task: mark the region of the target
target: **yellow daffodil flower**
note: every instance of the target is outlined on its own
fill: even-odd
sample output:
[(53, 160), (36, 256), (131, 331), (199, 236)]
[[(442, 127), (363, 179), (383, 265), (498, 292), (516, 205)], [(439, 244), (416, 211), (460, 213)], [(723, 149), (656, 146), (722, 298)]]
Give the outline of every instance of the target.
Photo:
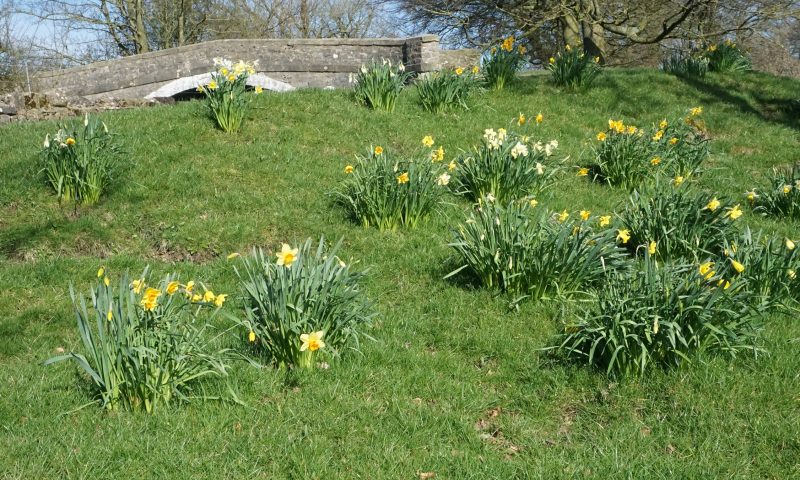
[(743, 213), (739, 205), (740, 204), (738, 204), (733, 207), (729, 209), (728, 210), (725, 215), (731, 218), (731, 220), (735, 220), (742, 216)]
[(570, 215), (568, 211), (565, 209), (557, 217), (559, 222), (562, 223), (566, 221)]
[(110, 284), (110, 279), (108, 277), (104, 277), (103, 282), (105, 286), (109, 286)]
[(590, 215), (591, 212), (587, 210), (581, 210), (580, 212), (580, 216), (583, 221), (585, 221), (589, 219)]
[(98, 269), (97, 274), (97, 278), (99, 278), (103, 277), (105, 270), (106, 269), (102, 266)]
[(660, 141), (664, 134), (664, 131), (662, 130), (658, 130), (654, 135), (652, 138), (653, 141)]
[(715, 211), (720, 205), (721, 204), (719, 200), (715, 197), (706, 205), (706, 207), (705, 208), (711, 211)]
[(679, 141), (679, 139), (675, 137), (671, 137), (673, 138), (670, 138), (669, 143), (671, 145), (676, 145)]
[(785, 194), (789, 194), (792, 188), (793, 187), (789, 185), (785, 185), (783, 188), (783, 193)]
[(382, 154), (384, 150), (381, 146), (376, 146), (374, 149), (374, 154), (377, 156), (382, 155)]
[(344, 169), (344, 173), (346, 174), (350, 174), (354, 172), (354, 167), (351, 165), (347, 165)]
[(71, 146), (75, 144), (76, 142), (74, 138), (70, 137), (69, 137), (65, 140), (65, 144), (68, 146)]
[(300, 335), (300, 340), (302, 344), (299, 351), (305, 351), (307, 350), (313, 352), (317, 350), (321, 349), (325, 347), (325, 343), (322, 339), (324, 335), (324, 331), (319, 331)]
[(473, 74), (478, 74), (480, 70), (480, 68), (476, 65), (477, 66), (473, 66), (472, 71)]
[(256, 86), (254, 90), (256, 95), (260, 95), (263, 91), (263, 88), (260, 86)]
[(651, 165), (656, 166), (660, 164), (661, 162), (661, 158), (659, 157), (655, 157), (650, 160)]
[(651, 241), (648, 246), (648, 252), (650, 256), (655, 255), (657, 247), (657, 243), (655, 241)]
[(173, 295), (179, 288), (179, 282), (175, 281), (172, 281), (167, 284), (166, 291), (168, 295)]
[(214, 90), (218, 88), (217, 82), (215, 80), (211, 80), (207, 86), (208, 89), (210, 90)]
[(673, 185), (676, 186), (676, 187), (681, 185), (685, 180), (683, 176), (677, 175), (673, 180)]
[(611, 222), (611, 217), (610, 215), (606, 215), (604, 216), (600, 216), (599, 219), (599, 226), (602, 227), (608, 226)]
[(734, 269), (737, 273), (742, 273), (745, 269), (744, 265), (741, 263), (735, 260), (731, 259), (731, 263)]
[(215, 294), (210, 290), (206, 290), (204, 293), (202, 298), (203, 302), (209, 303), (214, 302), (215, 298)]
[(299, 249), (296, 248), (292, 249), (289, 244), (283, 243), (282, 247), (280, 252), (276, 253), (277, 259), (276, 265), (288, 268), (296, 261), (298, 255)]
[(228, 295), (226, 294), (221, 294), (216, 296), (214, 300), (214, 304), (218, 307), (222, 307)]
[(627, 244), (630, 239), (630, 234), (629, 230), (625, 229), (621, 229), (617, 231), (617, 233), (616, 240), (619, 241), (624, 244)]
[(697, 116), (701, 114), (702, 114), (703, 110), (702, 106), (697, 106), (699, 107), (695, 107), (690, 110), (690, 115), (693, 116)]
[(254, 343), (256, 339), (256, 335), (254, 331), (252, 330), (250, 330), (248, 334), (248, 340), (250, 343)]
[(787, 249), (787, 250), (791, 251), (795, 249), (795, 243), (790, 239), (786, 238), (785, 241), (785, 245)]
[(522, 113), (520, 113), (518, 117), (517, 122), (518, 126), (521, 126), (525, 124), (526, 122), (526, 118), (524, 114)]
[(531, 208), (535, 208), (537, 206), (539, 202), (535, 199), (531, 199), (529, 203), (529, 204)]
[(404, 184), (409, 182), (410, 181), (409, 174), (407, 171), (396, 177), (398, 184)]
[(714, 265), (714, 262), (707, 262), (700, 265), (698, 269), (699, 273), (707, 280), (711, 278), (715, 275), (715, 271), (712, 270)]
[(666, 119), (663, 119), (659, 124), (659, 128), (660, 130), (664, 130), (668, 125), (668, 123)]
[(463, 69), (462, 67), (457, 67), (455, 70), (456, 75), (460, 76), (461, 75), (462, 75), (464, 70)]
[(543, 122), (543, 114), (539, 112), (535, 118), (536, 123), (538, 124)]
[(234, 252), (230, 254), (225, 258), (229, 261), (239, 257), (241, 255), (237, 252)]
[(422, 143), (424, 146), (429, 148), (433, 146), (434, 142), (434, 140), (432, 136), (431, 135), (427, 135), (422, 139)]
[(453, 171), (457, 168), (455, 161), (451, 161), (448, 165), (448, 170)]
[(133, 280), (131, 284), (131, 287), (136, 295), (140, 294), (145, 285), (144, 280), (142, 279), (140, 280)]
[(577, 176), (588, 176), (589, 172), (589, 168), (582, 167), (584, 168), (579, 168), (579, 170), (577, 174)]
[(596, 136), (597, 140), (602, 142), (606, 140), (607, 136), (605, 132), (598, 132)]
[(152, 311), (157, 307), (158, 303), (158, 299), (162, 293), (160, 290), (153, 288), (147, 288), (143, 296), (141, 301), (141, 305), (145, 311)]

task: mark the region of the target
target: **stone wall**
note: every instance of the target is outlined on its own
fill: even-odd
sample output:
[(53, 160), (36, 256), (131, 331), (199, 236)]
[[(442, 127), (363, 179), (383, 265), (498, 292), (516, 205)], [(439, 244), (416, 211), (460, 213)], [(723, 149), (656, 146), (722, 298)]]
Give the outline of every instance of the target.
[(258, 62), (258, 72), (297, 88), (310, 87), (343, 87), (348, 85), (349, 76), (369, 61), (384, 59), (404, 63), (410, 70), (421, 73), (435, 70), (450, 62), (440, 49), (438, 37), (430, 35), (420, 37), (389, 39), (287, 39), (219, 40), (111, 60), (63, 70), (41, 73), (34, 78), (35, 89), (44, 93), (54, 92), (67, 96), (78, 96), (94, 99), (107, 97), (122, 98), (142, 98), (174, 80), (209, 72), (213, 67), (213, 58), (217, 57)]

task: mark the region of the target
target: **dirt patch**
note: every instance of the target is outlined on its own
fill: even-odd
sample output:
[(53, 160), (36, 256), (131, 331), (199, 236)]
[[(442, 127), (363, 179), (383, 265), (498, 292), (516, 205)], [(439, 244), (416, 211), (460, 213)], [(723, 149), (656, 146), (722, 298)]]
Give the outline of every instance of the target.
[(504, 415), (502, 407), (496, 407), (486, 411), (475, 423), (474, 427), (480, 439), (494, 446), (504, 453), (504, 458), (509, 459), (519, 453), (521, 448), (506, 438), (500, 426), (501, 420), (501, 415)]

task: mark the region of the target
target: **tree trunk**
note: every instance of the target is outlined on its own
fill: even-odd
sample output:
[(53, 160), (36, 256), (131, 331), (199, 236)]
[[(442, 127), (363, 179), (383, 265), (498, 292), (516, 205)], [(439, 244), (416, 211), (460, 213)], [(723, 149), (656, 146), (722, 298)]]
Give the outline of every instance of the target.
[(560, 19), (561, 23), (563, 39), (566, 45), (569, 45), (573, 47), (580, 47), (581, 43), (582, 43), (581, 26), (574, 14), (571, 12), (566, 12)]
[(134, 9), (135, 21), (135, 29), (136, 27), (135, 35), (136, 53), (145, 53), (149, 51), (149, 42), (144, 20), (144, 9), (143, 0), (136, 0)]

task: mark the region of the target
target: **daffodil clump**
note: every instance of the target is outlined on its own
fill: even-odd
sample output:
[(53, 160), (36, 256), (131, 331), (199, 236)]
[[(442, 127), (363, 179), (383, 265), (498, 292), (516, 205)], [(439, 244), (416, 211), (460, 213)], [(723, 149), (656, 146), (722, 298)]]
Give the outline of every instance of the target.
[(738, 235), (740, 219), (744, 214), (742, 205), (712, 194), (698, 191), (679, 178), (668, 181), (660, 180), (652, 187), (647, 187), (633, 192), (619, 215), (620, 225), (629, 232), (630, 238), (625, 244), (630, 251), (642, 254), (644, 249), (651, 249), (651, 255), (659, 259), (675, 259), (681, 257), (692, 261), (698, 254), (721, 252), (725, 243), (731, 241)]
[(596, 78), (602, 71), (602, 68), (599, 57), (593, 57), (586, 56), (582, 49), (577, 48), (573, 48), (567, 43), (565, 49), (557, 53), (549, 59), (547, 68), (549, 69), (556, 85), (574, 90), (581, 90), (589, 87)]
[(701, 78), (705, 77), (709, 69), (709, 60), (701, 54), (697, 54), (694, 52), (674, 52), (663, 60), (660, 66), (661, 70), (667, 73), (675, 75), (679, 77), (686, 77)]
[(106, 124), (86, 114), (81, 124), (62, 125), (54, 135), (45, 137), (39, 159), (41, 170), (46, 182), (56, 193), (60, 202), (73, 202), (77, 204), (89, 205), (97, 203), (109, 187), (117, 169), (121, 152)]
[(49, 359), (46, 364), (72, 359), (88, 376), (99, 401), (104, 408), (112, 410), (123, 409), (151, 413), (176, 401), (187, 401), (202, 395), (195, 387), (200, 378), (226, 375), (225, 351), (214, 347), (215, 339), (209, 335), (209, 322), (226, 301), (227, 295), (217, 294), (193, 281), (183, 282), (173, 275), (150, 285), (147, 271), (133, 281), (124, 276), (113, 281), (102, 266), (97, 273), (97, 280), (88, 297), (70, 290), (83, 349), (82, 353), (73, 352)]
[(800, 270), (800, 252), (794, 239), (782, 237), (770, 237), (753, 233), (747, 227), (740, 236), (725, 244), (724, 249), (710, 260), (726, 279), (741, 278), (746, 282), (746, 289), (755, 295), (754, 301), (767, 308), (789, 306), (800, 300), (800, 281), (797, 274)]
[(362, 331), (370, 325), (376, 313), (361, 291), (361, 284), (364, 274), (353, 270), (351, 262), (347, 262), (338, 256), (341, 241), (332, 248), (327, 247), (323, 238), (315, 248), (310, 238), (298, 247), (284, 243), (279, 251), (271, 254), (259, 249), (241, 258), (241, 269), (236, 267), (236, 273), (241, 283), (245, 297), (246, 317), (240, 324), (249, 344), (275, 366), (290, 368), (311, 368), (323, 360), (333, 359), (350, 350), (358, 350), (360, 339), (366, 335)]
[(372, 109), (393, 112), (397, 99), (411, 77), (413, 72), (407, 71), (402, 63), (393, 64), (390, 60), (385, 59), (380, 62), (374, 62), (367, 66), (362, 66), (357, 74), (349, 80), (354, 84), (353, 89), (356, 100), (360, 103)]
[[(739, 353), (759, 353), (755, 340), (758, 319), (763, 310), (751, 299), (752, 294), (745, 289), (745, 281), (735, 275), (725, 277), (714, 263), (659, 263), (647, 254), (639, 269), (612, 271), (590, 308), (565, 325), (549, 350), (558, 354), (601, 369), (611, 376), (644, 376), (653, 368), (680, 367), (690, 363), (701, 353), (734, 356)], [(730, 269), (735, 269), (735, 264), (729, 260)]]
[(774, 169), (770, 179), (771, 187), (760, 189), (753, 189), (745, 194), (747, 200), (753, 208), (755, 212), (763, 215), (783, 218), (800, 219), (800, 162), (791, 168)]
[(381, 146), (372, 147), (367, 155), (357, 157), (354, 163), (344, 166), (343, 173), (344, 178), (340, 187), (333, 193), (336, 203), (342, 207), (353, 221), (366, 227), (376, 227), (382, 230), (393, 230), (400, 227), (413, 228), (430, 216), (446, 193), (456, 166), (455, 162), (446, 160), (444, 147), (435, 145), (433, 137), (427, 135), (422, 140), (423, 154), (411, 159), (396, 158)]
[(732, 41), (728, 39), (720, 42), (708, 45), (701, 55), (708, 60), (709, 69), (715, 72), (728, 73), (732, 73), (748, 71), (752, 69), (752, 64), (748, 55)]
[(437, 114), (449, 110), (459, 108), (468, 109), (468, 99), (479, 86), (479, 67), (475, 66), (467, 69), (459, 66), (453, 69), (446, 69), (431, 73), (417, 80), (415, 84), (422, 107), (429, 112)]
[[(255, 73), (256, 64), (242, 61), (235, 63), (228, 59), (214, 58), (215, 71), (211, 73), (211, 80), (208, 84), (198, 87), (198, 91), (205, 94), (208, 108), (211, 116), (225, 133), (234, 133), (238, 131), (245, 119), (249, 109), (251, 98), (247, 92), (247, 77)], [(256, 94), (261, 94), (261, 87), (255, 89)]]
[[(503, 204), (526, 197), (536, 197), (554, 183), (554, 176), (559, 169), (552, 158), (560, 144), (554, 139), (544, 143), (528, 135), (500, 128), (485, 130), (480, 144), (458, 156), (455, 161), (453, 188), (455, 192), (475, 202), (484, 197), (490, 196)], [(529, 119), (521, 113), (515, 123), (518, 128), (524, 131), (530, 123), (539, 124), (544, 120), (541, 114)]]
[(506, 84), (514, 80), (518, 71), (523, 65), (525, 61), (527, 50), (523, 45), (518, 45), (516, 39), (513, 35), (503, 39), (503, 41), (493, 46), (483, 55), (481, 68), (487, 87), (494, 90), (502, 90)]
[(703, 123), (699, 118), (702, 113), (702, 107), (693, 107), (682, 120), (671, 120), (663, 119), (648, 129), (633, 125), (627, 125), (621, 120), (609, 119), (607, 129), (599, 131), (595, 136), (593, 152), (597, 180), (630, 190), (659, 176), (687, 178), (699, 172), (700, 166), (709, 154), (708, 140), (702, 132)]
[(474, 277), (485, 287), (513, 294), (515, 303), (526, 298), (537, 300), (548, 295), (568, 296), (598, 285), (609, 270), (620, 267), (627, 253), (617, 245), (618, 232), (612, 227), (610, 215), (594, 215), (588, 210), (551, 212), (533, 199), (514, 201), (504, 205), (489, 195), (482, 199), (468, 218), (453, 231), (454, 239), (450, 244), (457, 254), (461, 267), (447, 275), (449, 277), (463, 272)]

